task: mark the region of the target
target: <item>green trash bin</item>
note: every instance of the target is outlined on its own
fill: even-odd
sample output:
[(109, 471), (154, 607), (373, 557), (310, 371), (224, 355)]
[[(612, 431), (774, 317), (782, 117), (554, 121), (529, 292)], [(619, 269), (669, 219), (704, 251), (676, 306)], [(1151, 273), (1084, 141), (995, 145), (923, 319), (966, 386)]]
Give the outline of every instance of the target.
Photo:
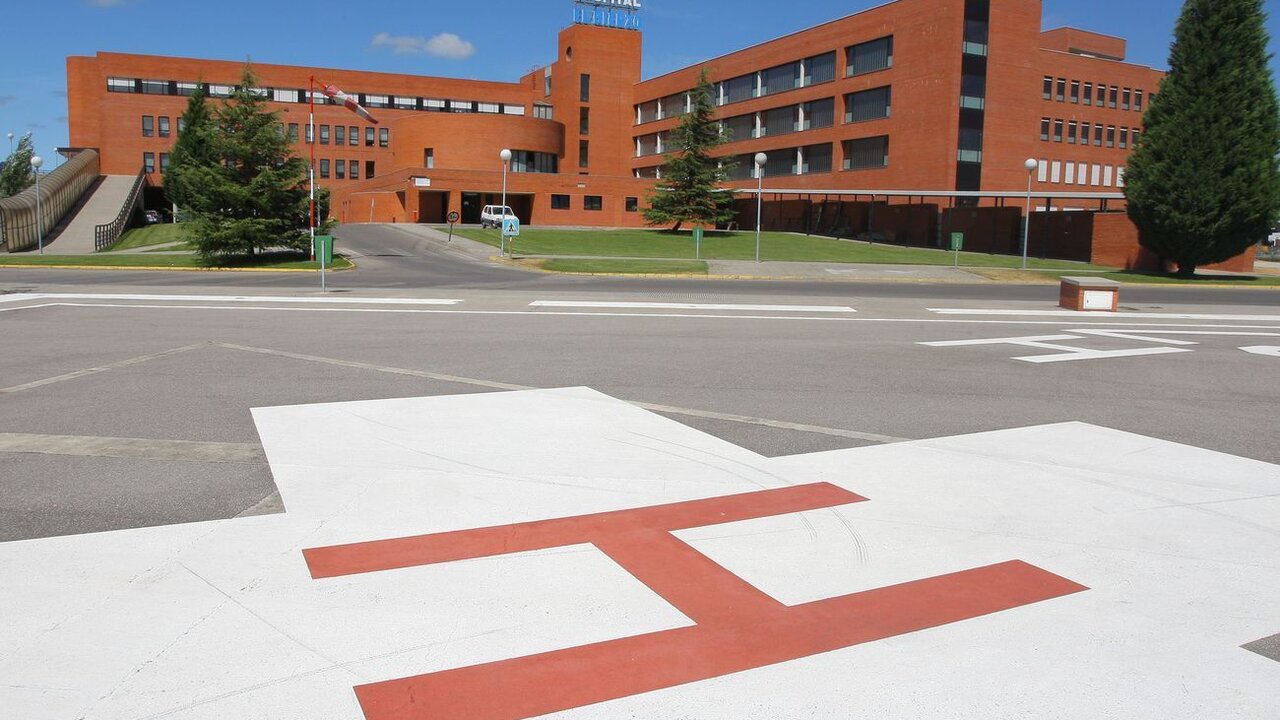
[(334, 240), (333, 236), (325, 235), (317, 235), (315, 238), (315, 246), (313, 250), (317, 261), (323, 260), (326, 266), (333, 264), (333, 246)]

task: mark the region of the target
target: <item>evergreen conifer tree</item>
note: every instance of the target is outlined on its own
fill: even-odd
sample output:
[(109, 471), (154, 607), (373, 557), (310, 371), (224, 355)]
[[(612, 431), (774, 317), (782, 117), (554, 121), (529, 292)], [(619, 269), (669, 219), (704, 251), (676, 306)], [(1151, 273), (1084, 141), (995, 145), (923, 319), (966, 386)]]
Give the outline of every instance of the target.
[(20, 139), (0, 170), (0, 198), (8, 197), (19, 193), (34, 183), (34, 173), (30, 163), (34, 150), (32, 139), (29, 132)]
[(167, 199), (181, 211), (193, 212), (208, 209), (203, 202), (206, 196), (202, 189), (218, 169), (215, 144), (216, 129), (201, 82), (189, 98), (186, 110), (179, 121), (180, 131), (170, 156), (169, 168), (164, 177), (164, 187)]
[(1167, 261), (1177, 263), (1179, 276), (1192, 276), (1197, 267), (1228, 260), (1265, 238), (1280, 209), (1280, 174), (1276, 163), (1280, 148), (1280, 117), (1274, 85), (1268, 68), (1267, 35), (1261, 0), (1187, 0), (1176, 28), (1169, 73), (1145, 115), (1145, 135), (1130, 160), (1125, 176), (1128, 213), (1140, 230), (1140, 243)]
[(256, 89), (257, 79), (250, 67), (246, 66), (240, 84), (215, 114), (214, 155), (216, 164), (200, 176), (196, 189), (203, 197), (192, 200), (195, 217), (193, 230), (198, 251), (204, 257), (223, 255), (251, 255), (268, 248), (307, 248), (308, 204), (305, 161), (293, 156), (291, 144), (280, 126), (278, 113), (265, 110), (266, 98)]
[(692, 107), (672, 134), (672, 144), (677, 152), (666, 156), (661, 180), (649, 195), (650, 206), (643, 213), (649, 225), (670, 225), (675, 232), (685, 223), (715, 226), (733, 219), (733, 194), (720, 189), (731, 167), (730, 161), (710, 156), (711, 151), (725, 143), (726, 139), (714, 115), (712, 102), (713, 90), (704, 69), (697, 88), (692, 94)]

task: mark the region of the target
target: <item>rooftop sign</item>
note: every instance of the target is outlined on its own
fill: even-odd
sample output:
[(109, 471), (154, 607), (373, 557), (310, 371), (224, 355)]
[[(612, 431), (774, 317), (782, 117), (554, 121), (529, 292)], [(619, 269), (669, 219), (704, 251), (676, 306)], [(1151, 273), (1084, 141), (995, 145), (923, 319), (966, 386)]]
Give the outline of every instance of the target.
[(633, 30), (640, 30), (640, 20), (641, 0), (574, 0), (574, 23)]

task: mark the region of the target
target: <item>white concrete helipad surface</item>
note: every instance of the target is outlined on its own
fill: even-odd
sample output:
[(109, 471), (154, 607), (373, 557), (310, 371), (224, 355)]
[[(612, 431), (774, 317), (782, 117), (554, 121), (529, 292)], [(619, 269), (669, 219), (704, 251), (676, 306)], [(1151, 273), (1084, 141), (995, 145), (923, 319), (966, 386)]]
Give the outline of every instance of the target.
[(638, 718), (1262, 718), (1280, 709), (1280, 662), (1241, 647), (1280, 632), (1280, 467), (1078, 423), (770, 459), (584, 388), (260, 409), (255, 419), (287, 512), (279, 515), (0, 544), (0, 716), (27, 719), (185, 719)]

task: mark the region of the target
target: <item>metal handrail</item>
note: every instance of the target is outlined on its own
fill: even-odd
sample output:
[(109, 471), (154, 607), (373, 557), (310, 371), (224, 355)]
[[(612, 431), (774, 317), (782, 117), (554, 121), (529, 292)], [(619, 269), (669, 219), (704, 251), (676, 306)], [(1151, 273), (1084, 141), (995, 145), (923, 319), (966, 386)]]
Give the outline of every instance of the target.
[(118, 241), (140, 201), (143, 188), (148, 184), (148, 175), (145, 168), (139, 171), (128, 196), (117, 217), (111, 223), (95, 226), (95, 251), (101, 251)]

